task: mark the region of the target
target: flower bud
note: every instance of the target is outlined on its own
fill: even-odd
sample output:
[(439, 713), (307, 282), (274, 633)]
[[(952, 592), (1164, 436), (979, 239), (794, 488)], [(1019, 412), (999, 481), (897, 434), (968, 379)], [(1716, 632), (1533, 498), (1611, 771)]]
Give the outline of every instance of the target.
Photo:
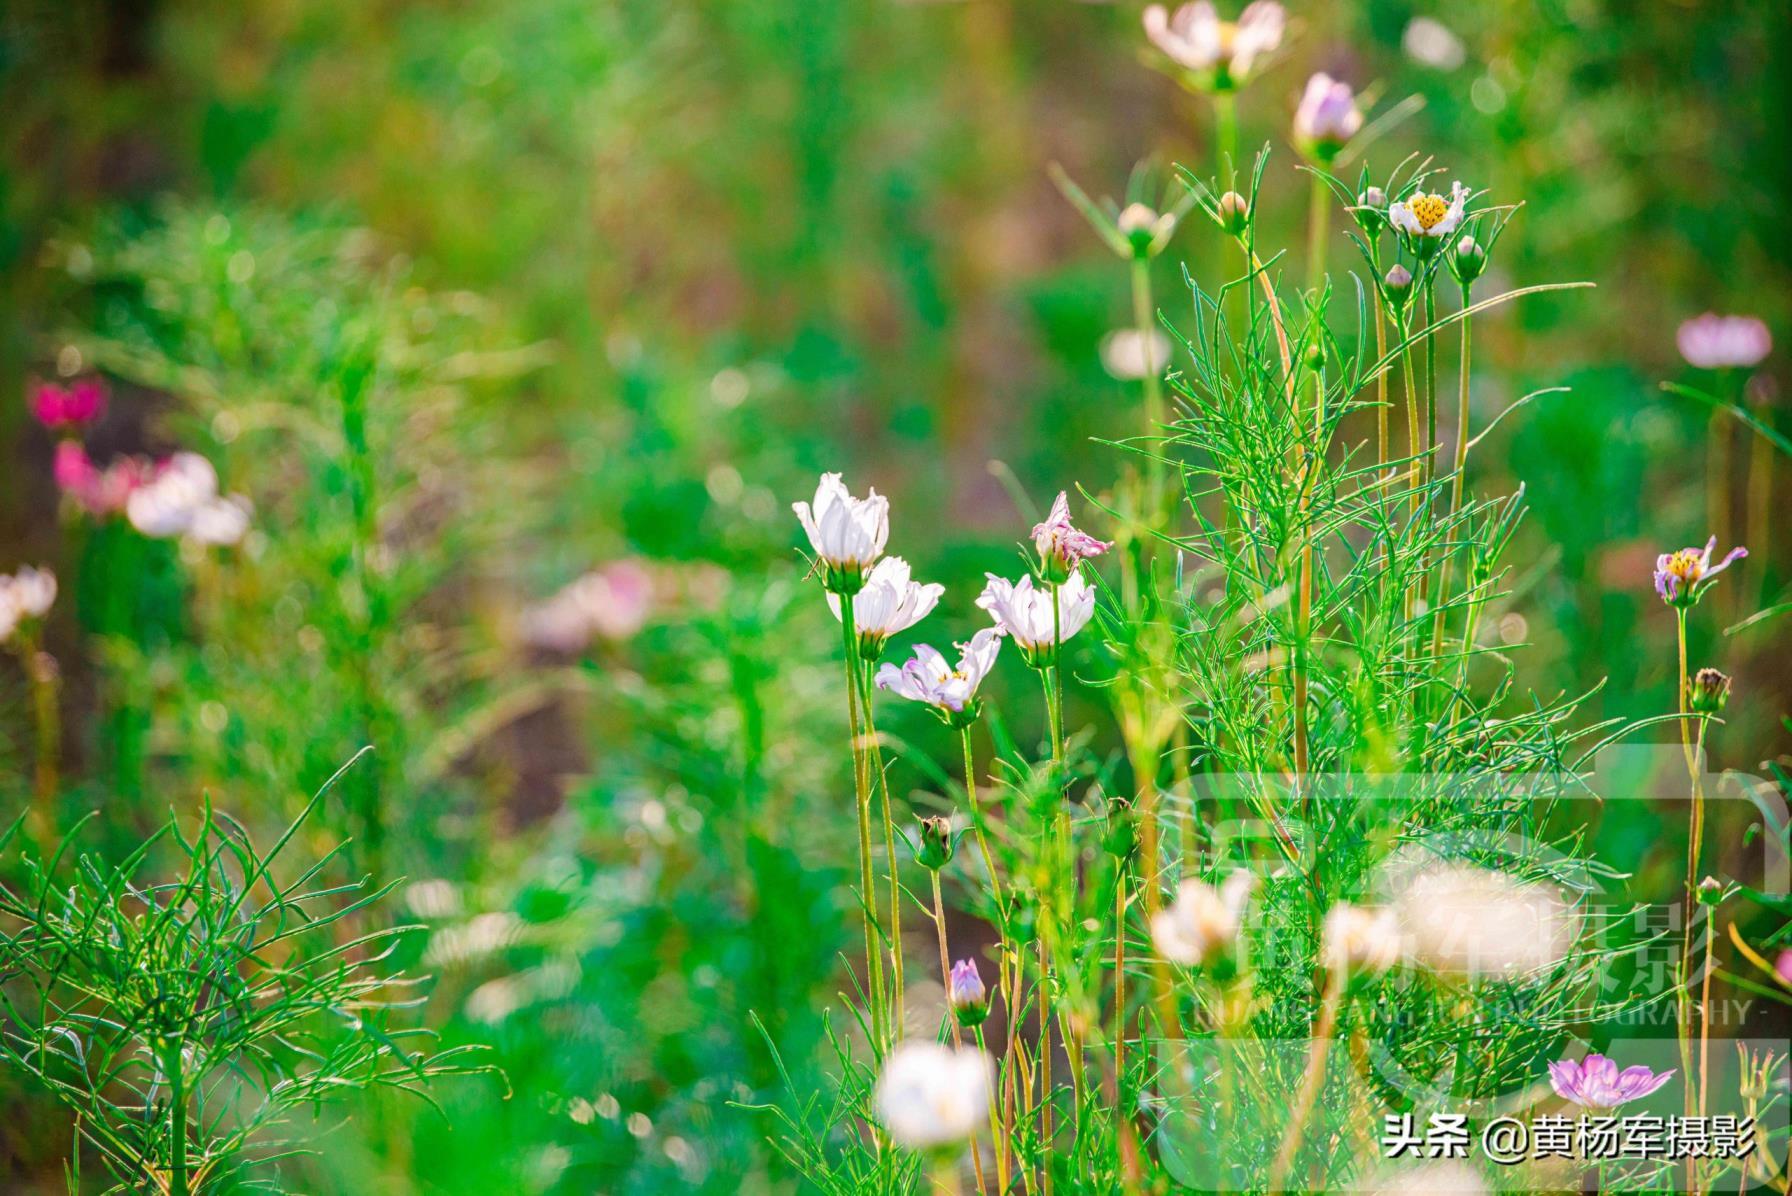
[(1688, 706), (1695, 713), (1713, 715), (1721, 712), (1727, 703), (1731, 686), (1731, 678), (1716, 668), (1700, 668), (1688, 683)]
[(1129, 858), (1135, 851), (1137, 843), (1136, 818), (1133, 803), (1124, 797), (1116, 796), (1109, 799), (1105, 828), (1102, 840), (1103, 849), (1108, 854), (1122, 860)]
[(1722, 883), (1713, 877), (1708, 876), (1699, 883), (1696, 890), (1698, 902), (1702, 905), (1714, 907), (1720, 904), (1724, 896)]
[(919, 819), (919, 838), (915, 857), (926, 868), (937, 871), (945, 866), (953, 858), (954, 846), (950, 823), (945, 817), (930, 816)]
[(1352, 213), (1358, 225), (1372, 238), (1378, 236), (1387, 226), (1387, 211), (1388, 201), (1385, 192), (1380, 187), (1370, 186), (1358, 196), (1357, 205)]
[(989, 1012), (989, 995), (974, 959), (962, 959), (952, 965), (947, 983), (947, 997), (949, 1006), (959, 1025), (965, 1028), (975, 1028), (983, 1023)]
[(1235, 191), (1227, 191), (1218, 202), (1216, 219), (1222, 229), (1233, 236), (1241, 235), (1249, 225), (1251, 218), (1250, 204), (1242, 195)]
[(1411, 294), (1414, 280), (1410, 272), (1403, 265), (1395, 264), (1385, 275), (1382, 288), (1384, 296), (1390, 307), (1397, 313), (1404, 311)]
[(1451, 271), (1462, 286), (1470, 286), (1485, 270), (1488, 259), (1486, 250), (1471, 236), (1465, 235), (1456, 242), (1450, 261)]
[(1173, 218), (1167, 215), (1161, 216), (1146, 205), (1139, 203), (1132, 203), (1122, 210), (1116, 220), (1116, 227), (1131, 247), (1135, 257), (1150, 257), (1155, 250), (1160, 237), (1167, 234)]

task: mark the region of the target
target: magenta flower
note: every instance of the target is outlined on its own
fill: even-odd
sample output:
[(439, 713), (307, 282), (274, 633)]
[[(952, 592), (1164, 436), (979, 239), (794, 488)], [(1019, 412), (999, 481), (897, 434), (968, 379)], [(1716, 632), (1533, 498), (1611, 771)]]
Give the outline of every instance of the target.
[(1733, 549), (1714, 567), (1709, 560), (1717, 542), (1714, 534), (1702, 550), (1691, 547), (1659, 555), (1654, 575), (1655, 588), (1664, 602), (1677, 608), (1686, 608), (1696, 604), (1715, 577), (1735, 561), (1747, 556), (1747, 548), (1739, 546)]
[(1649, 1095), (1661, 1088), (1674, 1074), (1673, 1068), (1658, 1074), (1645, 1066), (1637, 1065), (1620, 1071), (1614, 1061), (1600, 1054), (1590, 1054), (1580, 1063), (1570, 1059), (1551, 1062), (1548, 1067), (1552, 1089), (1564, 1099), (1589, 1108), (1608, 1109)]
[(59, 488), (91, 515), (105, 517), (122, 513), (132, 494), (153, 479), (159, 467), (146, 458), (133, 456), (118, 458), (102, 470), (92, 460), (78, 440), (62, 440), (57, 446), (53, 467), (53, 476)]
[(81, 378), (66, 388), (50, 383), (40, 383), (33, 392), (30, 403), (34, 417), (48, 429), (77, 428), (96, 421), (105, 410), (106, 397), (104, 385), (98, 378)]
[(1703, 369), (1751, 368), (1767, 357), (1772, 348), (1772, 338), (1766, 324), (1758, 318), (1747, 316), (1722, 316), (1709, 312), (1683, 322), (1678, 328), (1676, 340), (1680, 353), (1689, 364)]
[(1067, 493), (1061, 491), (1055, 500), (1047, 519), (1033, 527), (1031, 535), (1040, 559), (1042, 572), (1049, 581), (1064, 581), (1081, 561), (1101, 555), (1112, 547), (1111, 543), (1102, 541), (1074, 527), (1069, 516)]

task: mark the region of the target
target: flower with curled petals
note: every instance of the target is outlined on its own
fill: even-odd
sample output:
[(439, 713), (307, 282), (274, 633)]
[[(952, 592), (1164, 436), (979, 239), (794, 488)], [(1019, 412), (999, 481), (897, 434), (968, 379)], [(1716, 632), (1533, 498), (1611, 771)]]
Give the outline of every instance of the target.
[(1600, 1054), (1590, 1054), (1581, 1061), (1566, 1059), (1548, 1063), (1551, 1086), (1563, 1099), (1588, 1108), (1609, 1109), (1652, 1094), (1666, 1084), (1674, 1074), (1673, 1068), (1659, 1074), (1641, 1064), (1620, 1070), (1614, 1061)]
[(1402, 235), (1413, 252), (1420, 257), (1428, 257), (1444, 244), (1461, 224), (1466, 213), (1467, 191), (1459, 182), (1453, 182), (1448, 199), (1439, 194), (1415, 192), (1391, 204), (1388, 210), (1388, 223)]
[(997, 628), (984, 628), (960, 647), (958, 667), (953, 668), (943, 655), (929, 645), (916, 644), (912, 658), (901, 666), (885, 663), (878, 671), (876, 685), (910, 700), (927, 704), (944, 722), (958, 730), (973, 725), (982, 712), (977, 693), (984, 678), (989, 674), (1000, 651), (1001, 633)]
[(1146, 35), (1159, 50), (1190, 74), (1197, 88), (1222, 92), (1232, 91), (1246, 82), (1258, 61), (1280, 47), (1286, 19), (1282, 6), (1272, 0), (1255, 0), (1246, 6), (1236, 22), (1222, 21), (1210, 0), (1196, 0), (1180, 5), (1172, 14), (1162, 4), (1153, 4), (1142, 14)]
[(1737, 560), (1747, 556), (1747, 548), (1739, 546), (1733, 549), (1714, 567), (1710, 559), (1717, 542), (1714, 534), (1702, 549), (1690, 547), (1658, 556), (1654, 577), (1655, 588), (1664, 602), (1678, 609), (1685, 609), (1695, 605), (1710, 586), (1716, 576)]
[(1093, 617), (1095, 592), (1076, 571), (1059, 587), (1035, 587), (1031, 575), (1014, 582), (987, 573), (987, 585), (975, 604), (990, 613), (998, 630), (1014, 639), (1028, 665), (1042, 670), (1055, 662), (1059, 645), (1082, 629)]
[(1103, 554), (1112, 547), (1111, 543), (1102, 541), (1074, 527), (1069, 516), (1067, 492), (1060, 491), (1047, 518), (1032, 529), (1031, 536), (1040, 559), (1040, 574), (1047, 580), (1055, 583), (1065, 581), (1082, 561)]
[(812, 503), (798, 502), (791, 504), (808, 538), (825, 586), (832, 594), (855, 595), (864, 584), (866, 573), (882, 555), (888, 536), (888, 500), (871, 489), (863, 500), (854, 498), (847, 490), (839, 473), (827, 473), (821, 477)]
[[(861, 653), (868, 660), (877, 660), (890, 636), (913, 626), (933, 610), (945, 590), (939, 583), (920, 584), (912, 580), (910, 567), (903, 558), (892, 556), (880, 559), (872, 568), (854, 602), (853, 615)], [(842, 605), (839, 595), (828, 593), (828, 602), (837, 619), (842, 618)]]

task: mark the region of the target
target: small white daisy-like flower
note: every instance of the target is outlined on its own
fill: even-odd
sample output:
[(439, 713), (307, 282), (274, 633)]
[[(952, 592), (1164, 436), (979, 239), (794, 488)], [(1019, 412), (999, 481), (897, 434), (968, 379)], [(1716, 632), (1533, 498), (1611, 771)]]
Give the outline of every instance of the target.
[(1452, 182), (1449, 198), (1433, 193), (1416, 192), (1390, 205), (1387, 220), (1396, 230), (1405, 235), (1419, 252), (1428, 253), (1442, 245), (1460, 226), (1464, 217), (1468, 194), (1460, 182)]

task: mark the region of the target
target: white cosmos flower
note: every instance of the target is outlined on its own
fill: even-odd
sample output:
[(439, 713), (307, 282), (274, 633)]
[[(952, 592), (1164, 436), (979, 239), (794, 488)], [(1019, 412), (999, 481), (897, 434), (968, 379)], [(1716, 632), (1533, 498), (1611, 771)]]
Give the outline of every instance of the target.
[(951, 723), (962, 726), (974, 720), (977, 706), (976, 696), (981, 683), (992, 669), (999, 653), (1002, 640), (1000, 630), (992, 627), (978, 631), (968, 643), (958, 645), (961, 654), (955, 669), (940, 652), (925, 644), (916, 645), (911, 659), (900, 667), (887, 663), (879, 669), (876, 685), (905, 698), (933, 706)]
[(24, 566), (10, 577), (0, 577), (0, 585), (4, 586), (21, 619), (40, 618), (47, 614), (54, 602), (58, 591), (56, 578), (49, 569)]
[(1460, 862), (1442, 862), (1419, 867), (1397, 883), (1393, 905), (1407, 956), (1444, 974), (1490, 976), (1509, 979), (1551, 968), (1571, 950), (1577, 930), (1575, 917), (1552, 886), (1523, 881), (1511, 875)]
[(1468, 194), (1460, 182), (1452, 182), (1449, 199), (1441, 195), (1417, 192), (1389, 206), (1388, 220), (1395, 229), (1416, 241), (1433, 248), (1441, 244), (1454, 233), (1463, 220)]
[(1057, 590), (1057, 607), (1055, 625), (1053, 588), (1035, 588), (1032, 576), (1024, 576), (1016, 583), (988, 573), (986, 587), (975, 604), (990, 613), (998, 631), (1013, 638), (1030, 662), (1049, 659), (1059, 644), (1073, 636), (1087, 624), (1094, 613), (1095, 593), (1078, 572), (1071, 575)]
[(1254, 873), (1241, 869), (1235, 871), (1217, 888), (1197, 880), (1183, 880), (1173, 903), (1153, 916), (1150, 927), (1153, 943), (1160, 955), (1170, 962), (1192, 967), (1210, 963), (1232, 952), (1236, 945), (1246, 903), (1257, 882)]
[(133, 527), (143, 534), (156, 538), (169, 538), (183, 534), (188, 530), (195, 513), (218, 497), (218, 479), (215, 469), (207, 459), (196, 453), (180, 451), (159, 466), (152, 477), (132, 491), (126, 505), (126, 514)]
[[(943, 593), (944, 587), (937, 583), (920, 584), (912, 580), (910, 567), (903, 558), (891, 556), (879, 559), (864, 581), (863, 587), (853, 598), (854, 626), (862, 642), (873, 657), (888, 637), (913, 626), (934, 609)], [(842, 607), (839, 595), (828, 593), (828, 601), (836, 619), (842, 618)]]
[(930, 1041), (913, 1039), (896, 1044), (886, 1059), (876, 1085), (875, 1104), (878, 1119), (895, 1143), (911, 1149), (924, 1150), (961, 1143), (987, 1121), (992, 1085), (992, 1061), (983, 1051), (972, 1048), (955, 1048)]
[(826, 473), (820, 478), (813, 503), (797, 502), (792, 504), (819, 564), (823, 565), (829, 590), (838, 593), (854, 593), (862, 582), (865, 573), (882, 554), (888, 537), (888, 500), (871, 489), (865, 499), (855, 499), (847, 490), (839, 473)]
[(1274, 51), (1282, 40), (1285, 18), (1281, 5), (1273, 0), (1255, 0), (1244, 9), (1236, 23), (1222, 20), (1209, 0), (1198, 0), (1180, 5), (1172, 15), (1161, 3), (1149, 6), (1142, 16), (1147, 37), (1170, 59), (1187, 70), (1200, 74), (1212, 73), (1211, 86), (1224, 90), (1243, 84), (1258, 59)]
[(227, 546), (237, 544), (248, 531), (252, 507), (248, 499), (238, 494), (222, 498), (216, 498), (192, 510), (185, 533), (185, 539), (204, 546)]
[(1398, 923), (1393, 910), (1388, 908), (1370, 909), (1339, 901), (1328, 910), (1323, 921), (1322, 940), (1326, 967), (1345, 974), (1377, 974), (1385, 972), (1398, 963), (1402, 955), (1402, 943)]

